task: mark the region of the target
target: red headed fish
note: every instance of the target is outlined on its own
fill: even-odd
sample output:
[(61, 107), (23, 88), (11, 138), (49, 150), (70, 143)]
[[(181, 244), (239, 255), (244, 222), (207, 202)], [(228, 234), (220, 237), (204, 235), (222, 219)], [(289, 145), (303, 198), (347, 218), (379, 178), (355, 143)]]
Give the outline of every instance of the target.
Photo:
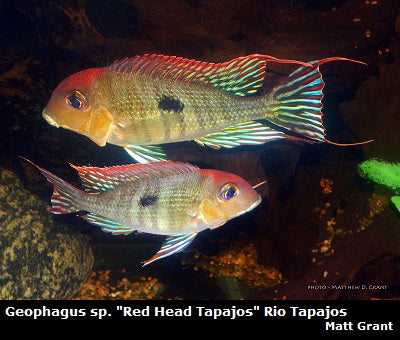
[(38, 168), (41, 172), (54, 186), (51, 211), (56, 214), (62, 214), (86, 211), (85, 215), (79, 215), (92, 224), (101, 227), (103, 231), (115, 234), (128, 234), (136, 231), (167, 236), (160, 250), (151, 258), (145, 261), (145, 265), (156, 260), (181, 251), (191, 243), (199, 232), (209, 228), (216, 228), (224, 224), (229, 220), (253, 209), (261, 202), (261, 197), (246, 180), (236, 175), (216, 170), (200, 169), (193, 165), (168, 161), (97, 168), (99, 167), (71, 166), (77, 170), (86, 191), (80, 190), (69, 184), (52, 173), (25, 159)]
[[(117, 61), (108, 67), (83, 70), (67, 78), (58, 85), (43, 113), (43, 117), (52, 125), (66, 128), (86, 136), (102, 147), (108, 142), (124, 147), (135, 160), (142, 162), (162, 160), (166, 157), (159, 144), (192, 140), (203, 146), (231, 148), (240, 145), (256, 145), (279, 139), (289, 139), (307, 142), (331, 142), (325, 138), (325, 130), (322, 120), (322, 103), (324, 83), (319, 68), (321, 64), (336, 60), (360, 62), (340, 57), (334, 57), (307, 63), (294, 60), (278, 59), (270, 56), (256, 54), (238, 58), (222, 63), (211, 63), (178, 57), (151, 54)], [(300, 65), (295, 71), (265, 94), (261, 94), (266, 75), (266, 64), (271, 63), (292, 63)]]

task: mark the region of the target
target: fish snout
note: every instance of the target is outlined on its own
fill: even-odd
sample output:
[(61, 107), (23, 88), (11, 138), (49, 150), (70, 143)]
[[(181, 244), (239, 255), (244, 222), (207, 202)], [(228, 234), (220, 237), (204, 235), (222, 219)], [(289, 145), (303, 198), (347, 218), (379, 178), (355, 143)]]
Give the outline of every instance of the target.
[(257, 200), (254, 202), (252, 208), (254, 208), (258, 206), (262, 201), (262, 199), (261, 195), (258, 194)]
[(44, 108), (42, 112), (42, 115), (45, 120), (51, 125), (56, 127), (57, 129), (59, 126), (55, 121), (53, 118), (51, 118), (47, 112), (46, 108)]
[(262, 197), (257, 193), (256, 195), (257, 195), (254, 201), (253, 202), (245, 212), (248, 212), (252, 210), (258, 206), (262, 201)]

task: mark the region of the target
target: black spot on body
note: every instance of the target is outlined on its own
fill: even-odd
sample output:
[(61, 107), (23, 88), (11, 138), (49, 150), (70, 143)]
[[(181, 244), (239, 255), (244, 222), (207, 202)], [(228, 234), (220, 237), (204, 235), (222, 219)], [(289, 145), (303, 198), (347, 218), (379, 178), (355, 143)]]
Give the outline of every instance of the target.
[(157, 202), (158, 198), (158, 196), (154, 195), (148, 195), (141, 197), (139, 202), (139, 206), (145, 207), (153, 205)]
[(179, 100), (165, 95), (163, 95), (159, 101), (158, 104), (158, 108), (167, 111), (182, 112), (184, 108), (184, 104)]

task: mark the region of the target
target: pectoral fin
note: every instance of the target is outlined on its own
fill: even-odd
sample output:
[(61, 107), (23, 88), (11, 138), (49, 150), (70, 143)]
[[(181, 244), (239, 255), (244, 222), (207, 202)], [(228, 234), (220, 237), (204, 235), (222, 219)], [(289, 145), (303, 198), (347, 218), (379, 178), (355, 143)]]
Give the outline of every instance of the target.
[(197, 235), (197, 233), (193, 233), (191, 234), (186, 234), (174, 236), (168, 236), (164, 241), (160, 249), (154, 256), (147, 260), (143, 262), (143, 266), (147, 265), (152, 262), (179, 252), (186, 248), (194, 239)]
[(161, 147), (155, 145), (137, 146), (132, 146), (134, 145), (125, 147), (125, 149), (130, 156), (140, 163), (145, 163), (157, 161), (166, 161), (167, 157), (165, 153), (162, 149)]
[(199, 144), (203, 146), (206, 145), (215, 149), (218, 149), (222, 147), (227, 148), (232, 148), (241, 145), (256, 145), (279, 139), (291, 139), (303, 141), (303, 139), (295, 137), (273, 129), (259, 122), (253, 121), (242, 123), (237, 125), (231, 126), (222, 130), (205, 136), (195, 140)]

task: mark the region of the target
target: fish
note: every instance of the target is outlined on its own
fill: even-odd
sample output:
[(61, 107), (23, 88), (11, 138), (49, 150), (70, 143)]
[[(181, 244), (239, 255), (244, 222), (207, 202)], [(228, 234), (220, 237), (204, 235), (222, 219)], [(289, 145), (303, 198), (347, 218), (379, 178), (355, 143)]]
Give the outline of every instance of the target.
[(51, 172), (20, 156), (24, 160), (35, 166), (54, 187), (51, 199), (51, 213), (62, 214), (74, 213), (106, 232), (117, 235), (135, 232), (164, 235), (165, 239), (159, 251), (142, 265), (145, 265), (184, 250), (193, 241), (199, 232), (208, 229), (214, 229), (223, 225), (231, 219), (251, 211), (261, 203), (262, 198), (246, 180), (234, 174), (212, 169), (201, 169), (191, 164), (169, 161), (160, 161), (104, 167), (82, 166), (70, 165), (77, 171), (85, 190), (76, 188)]
[[(371, 141), (348, 144), (335, 143), (327, 139), (322, 119), (322, 103), (324, 83), (319, 68), (324, 63), (341, 60), (364, 64), (360, 61), (339, 57), (332, 57), (307, 63), (295, 60), (281, 59), (266, 55), (256, 54), (240, 57), (221, 63), (212, 63), (179, 57), (154, 54), (146, 54), (116, 61), (107, 67), (93, 68), (80, 71), (64, 79), (54, 90), (48, 103), (41, 113), (44, 119), (53, 126), (65, 128), (88, 137), (100, 146), (110, 143), (123, 147), (138, 162), (142, 163), (168, 159), (160, 144), (194, 140), (200, 145), (216, 149), (231, 148), (241, 145), (257, 145), (276, 140), (286, 139), (310, 143), (323, 142), (338, 145), (360, 145)], [(284, 63), (297, 64), (298, 68), (270, 90), (263, 94), (264, 82), (268, 82), (266, 68), (269, 63)]]

